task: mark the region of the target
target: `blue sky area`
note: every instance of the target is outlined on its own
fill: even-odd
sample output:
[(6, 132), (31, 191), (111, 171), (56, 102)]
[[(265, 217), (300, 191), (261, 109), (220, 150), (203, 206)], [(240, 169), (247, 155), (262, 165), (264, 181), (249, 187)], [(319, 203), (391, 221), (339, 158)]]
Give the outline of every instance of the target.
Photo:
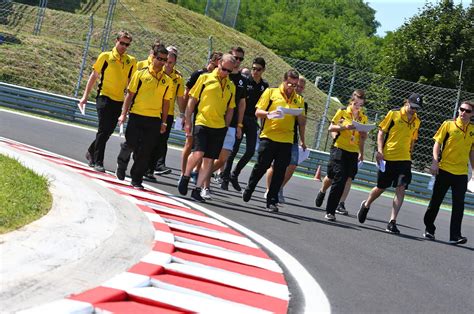
[[(415, 15), (417, 15), (426, 2), (432, 3), (436, 3), (439, 1), (410, 0), (367, 0), (368, 5), (376, 10), (376, 19), (381, 25), (377, 30), (377, 35), (383, 37), (387, 31), (394, 31), (402, 25), (403, 25), (404, 21)], [(468, 0), (454, 0), (455, 4), (463, 3), (464, 7), (467, 7), (470, 1)]]

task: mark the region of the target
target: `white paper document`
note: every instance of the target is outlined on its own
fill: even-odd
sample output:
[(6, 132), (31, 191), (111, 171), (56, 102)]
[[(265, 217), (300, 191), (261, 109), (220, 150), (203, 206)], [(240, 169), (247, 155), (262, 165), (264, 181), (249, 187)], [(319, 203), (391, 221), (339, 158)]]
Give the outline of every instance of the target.
[(77, 105), (82, 115), (85, 115), (85, 109), (86, 105), (85, 103), (83, 109), (78, 102)]
[(177, 117), (175, 120), (174, 125), (174, 129), (177, 130), (183, 130), (183, 119), (181, 117)]
[(381, 161), (376, 163), (377, 167), (381, 172), (385, 172), (385, 168), (386, 162), (385, 160), (381, 160)]
[(355, 126), (357, 131), (362, 132), (368, 132), (376, 127), (376, 125), (374, 124), (363, 124), (356, 122), (358, 121), (352, 121), (353, 125)]
[(358, 169), (360, 169), (362, 167), (363, 163), (363, 161), (359, 161), (357, 165)]
[(468, 186), (468, 190), (473, 193), (474, 193), (474, 175), (473, 178), (469, 181)]
[(301, 108), (285, 108), (280, 106), (276, 109), (279, 110), (283, 112), (285, 114), (296, 116), (300, 115), (302, 113), (303, 109)]
[(309, 149), (303, 150), (304, 149), (300, 146), (298, 146), (298, 151), (299, 149), (298, 156), (298, 164), (300, 164), (304, 161), (309, 158), (310, 152), (310, 150)]
[(122, 137), (124, 134), (124, 125), (122, 124), (120, 124), (119, 129), (119, 137)]

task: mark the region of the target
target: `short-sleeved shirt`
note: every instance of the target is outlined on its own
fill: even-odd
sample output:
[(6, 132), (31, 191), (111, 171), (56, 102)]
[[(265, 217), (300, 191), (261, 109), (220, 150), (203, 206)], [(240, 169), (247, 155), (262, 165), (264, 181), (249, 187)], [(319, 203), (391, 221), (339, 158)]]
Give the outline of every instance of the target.
[(142, 70), (140, 69), (146, 68), (152, 64), (152, 60), (153, 60), (152, 56), (147, 56), (149, 57), (145, 60), (139, 61), (137, 64), (137, 70)]
[[(294, 92), (293, 92), (289, 98), (284, 94), (283, 84), (278, 88), (270, 88), (266, 89), (260, 98), (255, 108), (270, 112), (275, 110), (279, 107), (297, 109), (304, 108), (304, 98)], [(267, 138), (275, 142), (288, 143), (293, 143), (294, 137), (294, 127), (297, 117), (286, 114), (282, 119), (263, 119), (262, 123), (263, 125), (260, 138)]]
[(202, 68), (204, 69), (201, 69), (194, 71), (188, 79), (186, 83), (186, 89), (187, 87), (190, 91), (192, 88), (195, 84), (200, 76), (205, 73), (209, 73), (208, 72), (207, 68)]
[(410, 121), (408, 119), (405, 106), (400, 109), (389, 111), (382, 122), (379, 125), (379, 129), (386, 133), (384, 143), (383, 152), (385, 160), (394, 161), (407, 161), (411, 160), (411, 146), (412, 142), (418, 139), (418, 133), (421, 122), (416, 113), (414, 113)]
[[(294, 144), (298, 144), (299, 137), (298, 136), (299, 129), (298, 128), (298, 121), (296, 118), (294, 128), (294, 138), (293, 142)], [(308, 110), (308, 105), (305, 101), (304, 103), (304, 115), (307, 116)]]
[(468, 125), (464, 125), (459, 117), (455, 120), (444, 121), (434, 136), (433, 139), (441, 145), (441, 158), (439, 164), (439, 168), (455, 175), (464, 175), (468, 174), (468, 164), (471, 150), (474, 150), (474, 123), (468, 123)]
[(153, 67), (151, 65), (148, 67), (136, 72), (133, 76), (128, 87), (129, 91), (135, 94), (130, 112), (135, 114), (152, 117), (161, 117), (163, 104), (164, 100), (171, 100), (173, 90), (171, 78), (162, 71), (157, 73), (153, 71)]
[(172, 95), (173, 96), (171, 100), (170, 99), (170, 104), (168, 114), (170, 115), (174, 115), (175, 102), (176, 102), (177, 97), (183, 97), (184, 95), (184, 80), (180, 72), (175, 69), (173, 69), (169, 76), (171, 79), (173, 84)]
[(258, 83), (251, 77), (248, 79), (247, 92), (246, 107), (244, 115), (248, 116), (255, 117), (256, 105), (258, 101), (263, 93), (269, 86), (269, 85), (266, 81), (262, 79)]
[(133, 57), (127, 54), (120, 55), (115, 47), (110, 51), (101, 53), (93, 66), (94, 71), (100, 74), (100, 80), (98, 86), (98, 96), (106, 96), (115, 101), (123, 101), (126, 89), (130, 79), (136, 70), (136, 59)]
[(195, 125), (199, 125), (206, 126), (210, 128), (221, 128), (226, 127), (225, 120), (225, 115), (229, 107), (230, 108), (235, 108), (235, 86), (229, 78), (219, 79), (218, 74), (218, 68), (213, 71), (214, 72), (201, 74), (190, 92), (190, 95), (197, 100), (198, 111), (195, 118)]
[[(359, 152), (359, 147), (360, 135), (358, 131), (354, 130), (343, 130), (339, 131), (334, 139), (334, 146), (349, 152)], [(367, 124), (368, 119), (366, 115), (360, 109), (358, 118), (354, 119), (352, 112), (352, 105), (350, 105), (345, 108), (342, 108), (338, 110), (331, 121), (332, 124), (338, 125), (345, 126), (353, 124), (354, 120), (362, 124)]]
[(237, 127), (238, 121), (238, 114), (239, 116), (238, 107), (241, 99), (246, 99), (247, 95), (247, 91), (248, 79), (241, 75), (240, 71), (239, 73), (230, 73), (229, 76), (236, 88), (236, 92), (235, 99), (236, 107), (234, 110), (232, 119), (230, 125), (232, 127)]

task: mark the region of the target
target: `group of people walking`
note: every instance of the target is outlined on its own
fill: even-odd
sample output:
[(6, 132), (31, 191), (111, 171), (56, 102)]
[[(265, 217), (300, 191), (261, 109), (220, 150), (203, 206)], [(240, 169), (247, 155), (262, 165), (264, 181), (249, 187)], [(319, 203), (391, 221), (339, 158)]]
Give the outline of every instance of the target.
[[(191, 180), (195, 183), (190, 195), (195, 201), (202, 202), (212, 199), (210, 184), (213, 175), (222, 189), (227, 191), (230, 184), (235, 190), (242, 191), (238, 176), (257, 150), (258, 156), (242, 195), (243, 202), (248, 202), (261, 178), (267, 173), (266, 209), (277, 213), (279, 203), (284, 202), (283, 188), (297, 168), (299, 148), (306, 150), (305, 139), (306, 118), (308, 107), (302, 95), (306, 81), (294, 68), (283, 73), (281, 85), (272, 89), (263, 78), (267, 63), (260, 56), (253, 60), (249, 75), (242, 72), (240, 68), (246, 52), (240, 47), (232, 47), (228, 53), (213, 52), (206, 67), (195, 71), (185, 84), (183, 76), (175, 67), (179, 51), (173, 46), (166, 47), (158, 41), (153, 44), (148, 59), (139, 62), (125, 52), (133, 40), (129, 32), (122, 31), (117, 34), (115, 46), (111, 51), (101, 53), (95, 63), (79, 105), (83, 109), (95, 83), (99, 81), (96, 102), (99, 123), (97, 135), (85, 154), (90, 166), (104, 173), (104, 155), (106, 144), (118, 123), (122, 125), (128, 120), (125, 136), (117, 160), (116, 177), (124, 181), (131, 155), (134, 161), (130, 173), (132, 187), (143, 190), (142, 180), (157, 181), (155, 176), (172, 172), (166, 166), (167, 142), (173, 123), (181, 123), (186, 135), (186, 142), (182, 150), (181, 173), (177, 186), (179, 194), (186, 195)], [(474, 167), (474, 125), (470, 122), (474, 103), (466, 101), (459, 106), (457, 119), (444, 122), (434, 136), (432, 174), (436, 176), (433, 195), (424, 218), (426, 229), (424, 235), (427, 239), (435, 239), (435, 219), (447, 190), (451, 187), (453, 195), (450, 241), (456, 244), (466, 243), (467, 239), (461, 235), (461, 225), (464, 209), (464, 199), (467, 189), (468, 164)], [(403, 107), (389, 111), (378, 127), (376, 160), (379, 168), (377, 184), (361, 204), (357, 216), (360, 223), (364, 223), (373, 202), (390, 186), (395, 188), (392, 211), (386, 230), (391, 233), (399, 233), (396, 222), (407, 188), (411, 181), (411, 161), (421, 122), (417, 114), (423, 105), (422, 95), (414, 93), (406, 99)], [(368, 120), (362, 109), (366, 99), (364, 90), (354, 90), (348, 106), (338, 110), (332, 119), (329, 127), (333, 140), (326, 176), (314, 203), (318, 207), (322, 206), (328, 189), (325, 219), (335, 222), (337, 214), (347, 215), (345, 204), (351, 185), (364, 158), (364, 146), (368, 133), (356, 126), (367, 124)], [(234, 162), (244, 135), (246, 139), (245, 152), (234, 167)], [(179, 111), (179, 119), (173, 116)]]

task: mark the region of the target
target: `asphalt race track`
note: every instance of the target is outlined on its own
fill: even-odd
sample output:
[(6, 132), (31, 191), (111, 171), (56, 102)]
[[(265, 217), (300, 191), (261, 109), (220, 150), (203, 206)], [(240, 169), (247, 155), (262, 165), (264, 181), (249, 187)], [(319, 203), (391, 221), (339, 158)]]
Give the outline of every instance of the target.
[[(248, 228), (277, 244), (298, 260), (312, 275), (321, 286), (330, 301), (332, 313), (373, 313), (377, 312), (400, 313), (474, 313), (474, 217), (465, 214), (463, 222), (463, 235), (469, 239), (465, 246), (448, 245), (450, 212), (441, 209), (437, 221), (437, 242), (426, 241), (422, 236), (424, 229), (422, 220), (426, 206), (405, 202), (399, 215), (398, 224), (401, 234), (397, 236), (386, 233), (385, 228), (390, 214), (391, 198), (381, 197), (373, 204), (365, 224), (360, 224), (355, 215), (362, 200), (366, 198), (367, 192), (352, 190), (346, 203), (350, 216), (337, 216), (337, 222), (326, 222), (323, 211), (314, 207), (314, 200), (321, 183), (306, 179), (294, 177), (285, 190), (286, 204), (280, 207), (280, 213), (266, 213), (263, 198), (263, 178), (250, 203), (243, 203), (240, 192), (220, 190), (214, 183), (211, 188), (215, 198), (203, 206)], [(0, 110), (0, 136), (38, 147), (84, 162), (86, 150), (95, 135), (95, 131), (30, 117)], [(158, 178), (159, 182), (151, 184), (170, 193), (178, 194), (176, 184), (179, 174), (180, 150), (168, 149), (167, 166), (173, 169), (173, 173)], [(114, 171), (121, 138), (113, 136), (107, 144), (105, 166), (107, 170)], [(304, 301), (293, 278), (287, 277), (292, 296), (290, 313), (300, 313)], [(251, 168), (247, 167), (239, 179), (244, 188)]]

